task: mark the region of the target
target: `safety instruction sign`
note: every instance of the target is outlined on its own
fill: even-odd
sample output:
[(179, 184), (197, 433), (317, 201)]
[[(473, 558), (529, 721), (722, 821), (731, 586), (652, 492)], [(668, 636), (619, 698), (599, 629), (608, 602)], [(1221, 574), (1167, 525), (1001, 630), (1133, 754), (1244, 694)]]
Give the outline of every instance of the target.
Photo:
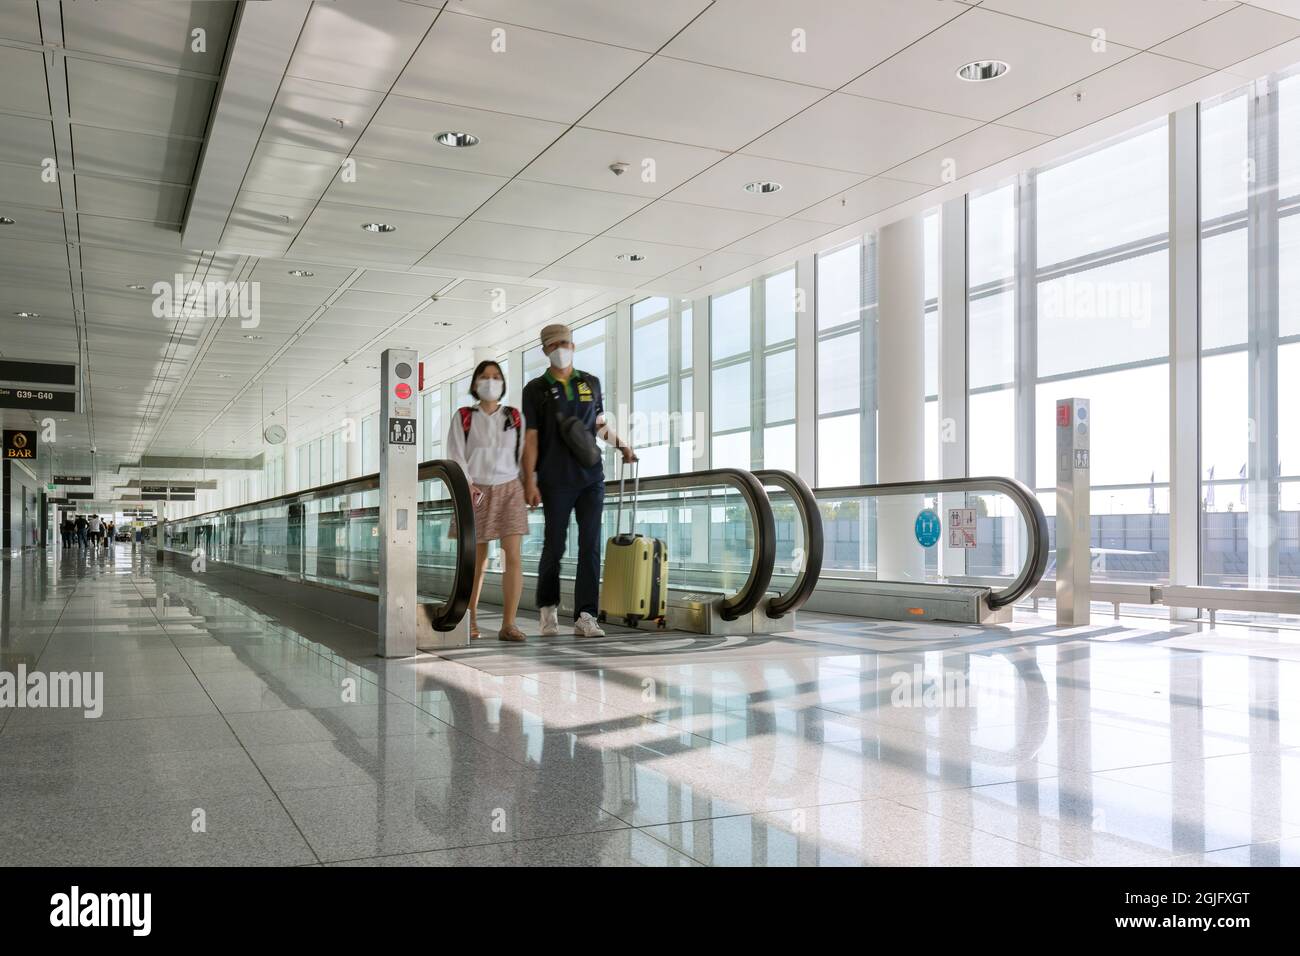
[(949, 541), (949, 547), (953, 548), (972, 549), (977, 546), (976, 527), (976, 510), (971, 507), (961, 509), (948, 509)]
[(914, 526), (915, 537), (920, 545), (925, 548), (933, 547), (939, 541), (941, 534), (941, 522), (937, 513), (931, 509), (924, 509), (917, 516)]
[(389, 417), (389, 444), (396, 445), (416, 445), (416, 428), (414, 420), (407, 418)]

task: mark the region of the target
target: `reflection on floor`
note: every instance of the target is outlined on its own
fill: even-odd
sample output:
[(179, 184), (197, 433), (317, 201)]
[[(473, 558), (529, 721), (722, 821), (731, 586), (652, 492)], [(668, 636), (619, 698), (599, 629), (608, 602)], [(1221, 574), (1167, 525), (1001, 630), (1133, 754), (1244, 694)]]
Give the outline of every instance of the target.
[(119, 544), (111, 554), (65, 551), (0, 561), (0, 661), (3, 671), (103, 673), (103, 716), (88, 720), (80, 709), (0, 708), (0, 863), (4, 864), (797, 865), (884, 864), (925, 865), (1300, 864), (1300, 633), (1253, 628), (1172, 631), (1160, 621), (1100, 618), (1092, 628), (1059, 630), (1046, 618), (1018, 612), (1016, 625), (992, 628), (875, 622), (806, 614), (793, 634), (745, 639), (612, 632), (605, 640), (537, 639), (519, 647), (488, 640), (464, 650), (395, 663), (373, 658), (374, 636), (291, 606), (270, 617)]

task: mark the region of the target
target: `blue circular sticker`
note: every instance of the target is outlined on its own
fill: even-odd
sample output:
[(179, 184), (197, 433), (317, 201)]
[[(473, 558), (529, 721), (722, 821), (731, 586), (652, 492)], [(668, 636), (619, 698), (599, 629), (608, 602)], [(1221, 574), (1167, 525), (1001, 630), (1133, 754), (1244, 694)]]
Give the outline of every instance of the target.
[(924, 509), (918, 515), (915, 522), (915, 535), (917, 540), (923, 547), (928, 548), (935, 546), (941, 537), (941, 523), (938, 515), (933, 509)]

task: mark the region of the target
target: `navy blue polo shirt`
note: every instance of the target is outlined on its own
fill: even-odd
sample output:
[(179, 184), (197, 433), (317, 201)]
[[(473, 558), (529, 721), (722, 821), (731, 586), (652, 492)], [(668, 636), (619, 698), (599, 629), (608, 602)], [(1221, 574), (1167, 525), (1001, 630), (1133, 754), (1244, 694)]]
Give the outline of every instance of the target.
[(538, 485), (559, 484), (575, 488), (583, 487), (604, 478), (603, 465), (599, 462), (588, 468), (580, 464), (558, 434), (557, 413), (563, 417), (573, 416), (582, 421), (595, 436), (597, 429), (597, 419), (604, 413), (601, 383), (595, 375), (574, 369), (567, 383), (556, 380), (548, 369), (544, 374), (528, 382), (522, 393), (522, 410), (529, 430), (537, 430), (538, 457), (536, 471)]

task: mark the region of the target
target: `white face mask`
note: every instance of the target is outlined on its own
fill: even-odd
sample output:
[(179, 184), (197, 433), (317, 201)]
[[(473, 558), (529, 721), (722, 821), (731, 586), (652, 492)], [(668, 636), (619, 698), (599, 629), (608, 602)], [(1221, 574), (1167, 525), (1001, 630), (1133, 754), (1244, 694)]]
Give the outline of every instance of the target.
[(476, 394), (482, 400), (494, 401), (500, 398), (502, 391), (503, 382), (499, 379), (485, 377), (478, 379), (476, 387)]
[(567, 368), (572, 364), (573, 352), (572, 348), (565, 348), (561, 347), (556, 349), (550, 353), (549, 360), (552, 367), (559, 369)]

